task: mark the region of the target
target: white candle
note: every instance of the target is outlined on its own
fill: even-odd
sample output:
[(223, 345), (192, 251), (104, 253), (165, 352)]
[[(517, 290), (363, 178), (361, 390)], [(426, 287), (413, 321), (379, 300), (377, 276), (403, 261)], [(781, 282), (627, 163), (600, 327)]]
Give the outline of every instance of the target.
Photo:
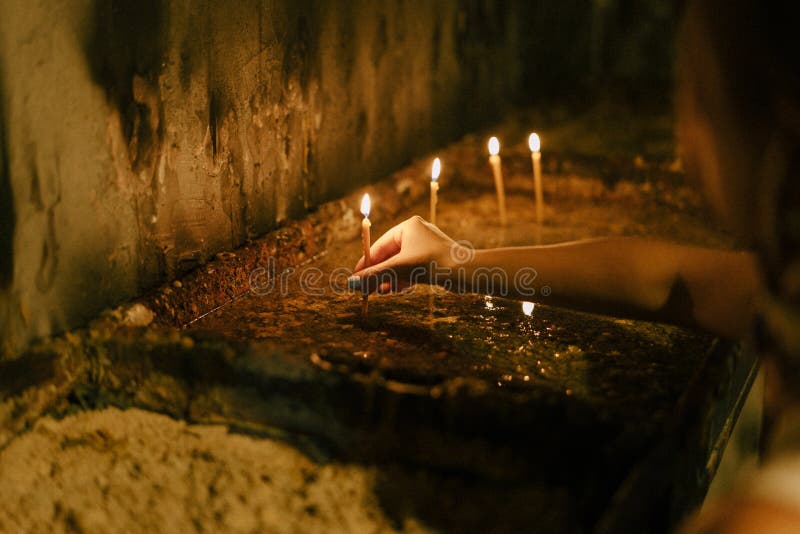
[(505, 200), (505, 196), (500, 155), (499, 157), (500, 145), (499, 141), (495, 136), (490, 138), (488, 145), (490, 156), (489, 160), (492, 167), (497, 195), (499, 216), (501, 225), (505, 226), (507, 222)]
[(531, 152), (533, 169), (536, 206), (536, 212), (537, 224), (541, 225), (543, 221), (543, 198), (541, 172), (541, 151), (540, 153), (541, 144), (539, 136), (535, 133), (531, 133), (528, 141)]
[(431, 172), (431, 178), (430, 189), (431, 193), (430, 200), (430, 222), (435, 225), (436, 223), (436, 215), (438, 200), (438, 193), (439, 187), (438, 180), (441, 170), (441, 163), (438, 157), (433, 160)]

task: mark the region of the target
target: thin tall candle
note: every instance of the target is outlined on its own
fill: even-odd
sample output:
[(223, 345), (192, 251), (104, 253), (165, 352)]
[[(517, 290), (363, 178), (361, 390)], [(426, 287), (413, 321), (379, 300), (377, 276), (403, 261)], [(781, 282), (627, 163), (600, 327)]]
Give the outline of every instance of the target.
[(541, 144), (539, 136), (535, 133), (531, 133), (528, 141), (531, 152), (533, 171), (536, 206), (536, 219), (538, 225), (542, 225), (543, 221), (543, 209), (544, 211), (541, 172)]
[(441, 163), (438, 157), (433, 160), (431, 172), (431, 178), (430, 189), (431, 193), (430, 198), (430, 222), (435, 225), (436, 223), (436, 216), (438, 200), (438, 195), (439, 185), (438, 180), (441, 170)]
[(501, 161), (499, 154), (500, 148), (499, 140), (495, 137), (490, 138), (488, 145), (490, 156), (489, 161), (492, 166), (497, 196), (499, 216), (501, 225), (506, 225), (507, 223), (504, 188)]
[[(370, 231), (371, 225), (369, 218), (371, 207), (371, 202), (369, 194), (365, 194), (362, 199), (361, 206), (361, 212), (364, 217), (362, 221), (362, 241), (364, 260), (364, 268), (371, 266), (371, 257), (370, 253), (371, 241)], [(362, 317), (366, 320), (368, 312), (368, 293), (364, 292), (362, 299)]]

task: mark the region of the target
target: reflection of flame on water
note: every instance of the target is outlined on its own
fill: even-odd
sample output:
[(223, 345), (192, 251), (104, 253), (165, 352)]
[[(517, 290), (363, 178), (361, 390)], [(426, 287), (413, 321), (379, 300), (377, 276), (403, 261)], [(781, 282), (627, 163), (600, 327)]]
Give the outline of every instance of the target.
[(531, 316), (533, 311), (534, 311), (535, 305), (533, 302), (524, 301), (526, 302), (522, 302), (522, 309), (523, 313), (527, 316)]

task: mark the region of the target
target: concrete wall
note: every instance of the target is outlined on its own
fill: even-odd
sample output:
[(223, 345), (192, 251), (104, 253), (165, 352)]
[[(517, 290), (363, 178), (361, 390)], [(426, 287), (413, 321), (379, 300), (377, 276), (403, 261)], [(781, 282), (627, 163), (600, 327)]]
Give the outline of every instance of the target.
[(13, 354), (32, 339), (79, 325), (99, 312), (195, 266), (219, 250), (231, 248), (357, 186), (379, 178), (414, 157), (485, 122), (495, 120), (520, 96), (577, 87), (590, 67), (593, 3), (588, 0), (384, 0), (0, 0), (0, 356)]

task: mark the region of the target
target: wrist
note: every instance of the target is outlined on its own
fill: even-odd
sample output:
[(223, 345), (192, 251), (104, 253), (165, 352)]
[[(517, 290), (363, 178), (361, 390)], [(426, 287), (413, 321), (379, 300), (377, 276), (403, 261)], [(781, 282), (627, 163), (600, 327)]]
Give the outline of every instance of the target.
[(471, 292), (473, 289), (471, 283), (471, 278), (472, 274), (481, 260), (484, 252), (467, 246), (456, 243), (450, 248), (449, 253), (442, 266), (442, 271), (447, 276), (440, 277), (437, 281), (438, 285), (447, 285), (458, 292)]

